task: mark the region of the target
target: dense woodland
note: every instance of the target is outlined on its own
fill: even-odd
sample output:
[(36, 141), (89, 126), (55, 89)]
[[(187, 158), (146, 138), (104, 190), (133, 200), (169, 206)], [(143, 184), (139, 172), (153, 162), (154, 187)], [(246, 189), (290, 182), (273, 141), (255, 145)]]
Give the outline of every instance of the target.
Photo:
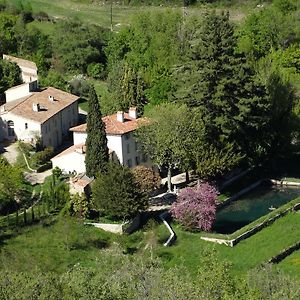
[[(224, 174), (238, 167), (246, 168), (261, 165), (276, 173), (279, 163), (298, 150), (300, 127), (300, 36), (299, 1), (279, 0), (253, 3), (253, 10), (240, 22), (233, 22), (226, 9), (240, 1), (157, 1), (120, 1), (127, 5), (162, 5), (171, 7), (163, 11), (137, 14), (128, 25), (114, 30), (68, 18), (56, 20), (45, 12), (33, 10), (29, 1), (0, 1), (0, 56), (5, 53), (34, 61), (38, 67), (41, 86), (53, 86), (80, 95), (83, 101), (88, 101), (88, 139), (87, 168), (89, 175), (97, 176), (92, 203), (87, 205), (104, 211), (113, 218), (125, 218), (147, 207), (145, 194), (129, 170), (118, 165), (107, 165), (108, 151), (101, 116), (136, 106), (140, 116), (150, 117), (151, 122), (137, 131), (137, 137), (144, 151), (162, 170), (171, 175), (174, 170), (184, 172), (192, 169), (201, 180), (220, 180)], [(145, 255), (133, 260), (123, 255), (118, 248), (112, 253), (101, 257), (94, 268), (72, 266), (69, 271), (58, 274), (39, 270), (22, 273), (6, 270), (0, 277), (0, 298), (7, 299), (186, 299), (299, 299), (299, 289), (292, 279), (266, 266), (250, 271), (239, 279), (227, 272), (231, 268), (225, 263), (215, 260), (214, 253), (209, 253), (206, 262), (200, 262), (198, 276), (191, 278), (186, 269), (165, 269), (159, 261)], [(20, 168), (11, 166), (1, 157), (0, 164), (0, 213), (6, 213), (18, 205), (15, 201), (29, 196), (23, 188), (24, 180)], [(0, 59), (0, 100), (4, 101), (4, 90), (20, 83), (18, 66)], [(82, 214), (81, 199), (73, 199), (63, 209)], [(184, 6), (200, 8), (202, 13), (197, 17), (173, 8)], [(96, 94), (93, 84), (100, 81), (107, 85), (107, 91)], [(46, 33), (36, 24), (47, 24), (55, 29)], [(54, 180), (49, 192), (56, 193)], [(73, 1), (92, 4), (96, 1)], [(116, 207), (116, 194), (120, 204)], [(155, 182), (158, 175), (152, 175)]]

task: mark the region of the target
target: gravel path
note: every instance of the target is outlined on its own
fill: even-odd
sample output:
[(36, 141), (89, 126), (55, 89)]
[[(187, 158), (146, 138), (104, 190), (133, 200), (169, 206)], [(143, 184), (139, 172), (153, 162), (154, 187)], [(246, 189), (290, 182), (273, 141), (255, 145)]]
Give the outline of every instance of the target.
[(7, 159), (10, 164), (12, 164), (16, 163), (19, 152), (17, 143), (13, 143), (9, 144), (5, 143), (1, 143), (0, 146), (0, 153), (3, 153), (3, 156)]

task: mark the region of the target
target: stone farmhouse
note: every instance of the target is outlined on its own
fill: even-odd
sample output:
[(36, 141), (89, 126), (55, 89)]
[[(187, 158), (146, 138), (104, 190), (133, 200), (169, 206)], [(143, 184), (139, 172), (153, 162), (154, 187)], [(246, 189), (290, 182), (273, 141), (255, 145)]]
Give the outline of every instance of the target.
[(23, 59), (8, 55), (4, 54), (3, 55), (3, 59), (10, 60), (8, 61), (14, 62), (18, 65), (21, 71), (21, 78), (24, 83), (27, 83), (38, 80), (38, 69), (35, 63), (31, 61)]
[[(115, 114), (103, 117), (102, 119), (106, 127), (107, 143), (109, 150), (110, 160), (117, 160), (122, 164), (131, 168), (141, 164), (150, 165), (147, 157), (140, 152), (138, 145), (134, 137), (134, 131), (138, 128), (139, 123), (142, 118), (138, 118), (136, 108), (130, 108), (129, 113), (119, 112)], [(85, 143), (87, 136), (87, 124), (83, 124), (70, 129), (73, 133), (73, 137), (74, 145), (64, 151), (51, 159), (53, 167), (58, 167), (63, 170), (64, 173), (85, 173)]]
[(38, 84), (38, 77), (36, 64), (30, 61), (7, 55), (3, 55), (3, 58), (16, 63), (20, 67), (23, 84), (11, 88), (5, 91), (6, 103), (0, 106), (0, 141), (7, 140), (20, 140), (31, 143), (35, 143), (38, 139), (42, 146), (56, 148), (62, 144), (64, 137), (69, 134), (69, 129), (78, 124), (78, 103), (79, 97), (52, 87), (40, 90)]
[(18, 139), (26, 142), (35, 143), (38, 138), (43, 146), (49, 146), (56, 148), (62, 144), (64, 136), (68, 134), (70, 128), (78, 124), (78, 97), (66, 92), (50, 87), (43, 90), (38, 90), (37, 80), (33, 82), (26, 83), (10, 89), (6, 91), (6, 103), (0, 106), (0, 138), (8, 140), (13, 140)]

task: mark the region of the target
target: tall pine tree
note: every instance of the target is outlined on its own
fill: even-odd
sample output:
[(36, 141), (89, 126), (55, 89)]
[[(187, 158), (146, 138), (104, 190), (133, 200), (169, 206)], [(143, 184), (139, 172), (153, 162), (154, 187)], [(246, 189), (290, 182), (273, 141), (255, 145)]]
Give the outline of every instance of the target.
[(94, 88), (91, 86), (89, 94), (88, 106), (87, 125), (86, 153), (85, 161), (86, 167), (86, 172), (88, 176), (97, 176), (97, 174), (105, 171), (107, 164), (109, 158), (108, 153), (107, 141), (104, 122), (102, 120), (102, 115), (100, 109), (99, 101)]
[(229, 19), (229, 13), (218, 15), (214, 12), (206, 15), (199, 31), (195, 30), (190, 45), (190, 50), (188, 56), (177, 70), (175, 76), (177, 87), (174, 97), (176, 102), (183, 102), (192, 107), (196, 107), (201, 113), (205, 127), (207, 142), (212, 143), (221, 148), (229, 144), (233, 144), (237, 152), (251, 156), (255, 155), (260, 130), (265, 126), (268, 120), (267, 115), (268, 106), (265, 100), (265, 89), (256, 82), (253, 72), (247, 65), (245, 57), (236, 53), (237, 42), (234, 33), (234, 28)]

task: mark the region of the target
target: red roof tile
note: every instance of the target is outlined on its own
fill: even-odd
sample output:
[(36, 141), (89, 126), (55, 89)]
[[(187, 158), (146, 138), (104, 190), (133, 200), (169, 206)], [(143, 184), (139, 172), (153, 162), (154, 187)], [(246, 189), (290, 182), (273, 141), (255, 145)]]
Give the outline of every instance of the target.
[[(117, 120), (117, 114), (115, 114), (103, 117), (102, 119), (105, 124), (106, 130), (106, 134), (111, 135), (121, 135), (135, 130), (140, 126), (140, 122), (145, 119), (143, 118), (136, 119), (129, 117), (129, 113), (124, 113), (124, 122), (121, 122)], [(77, 132), (86, 132), (87, 128), (87, 127), (86, 123), (72, 128), (71, 127), (70, 131)]]

